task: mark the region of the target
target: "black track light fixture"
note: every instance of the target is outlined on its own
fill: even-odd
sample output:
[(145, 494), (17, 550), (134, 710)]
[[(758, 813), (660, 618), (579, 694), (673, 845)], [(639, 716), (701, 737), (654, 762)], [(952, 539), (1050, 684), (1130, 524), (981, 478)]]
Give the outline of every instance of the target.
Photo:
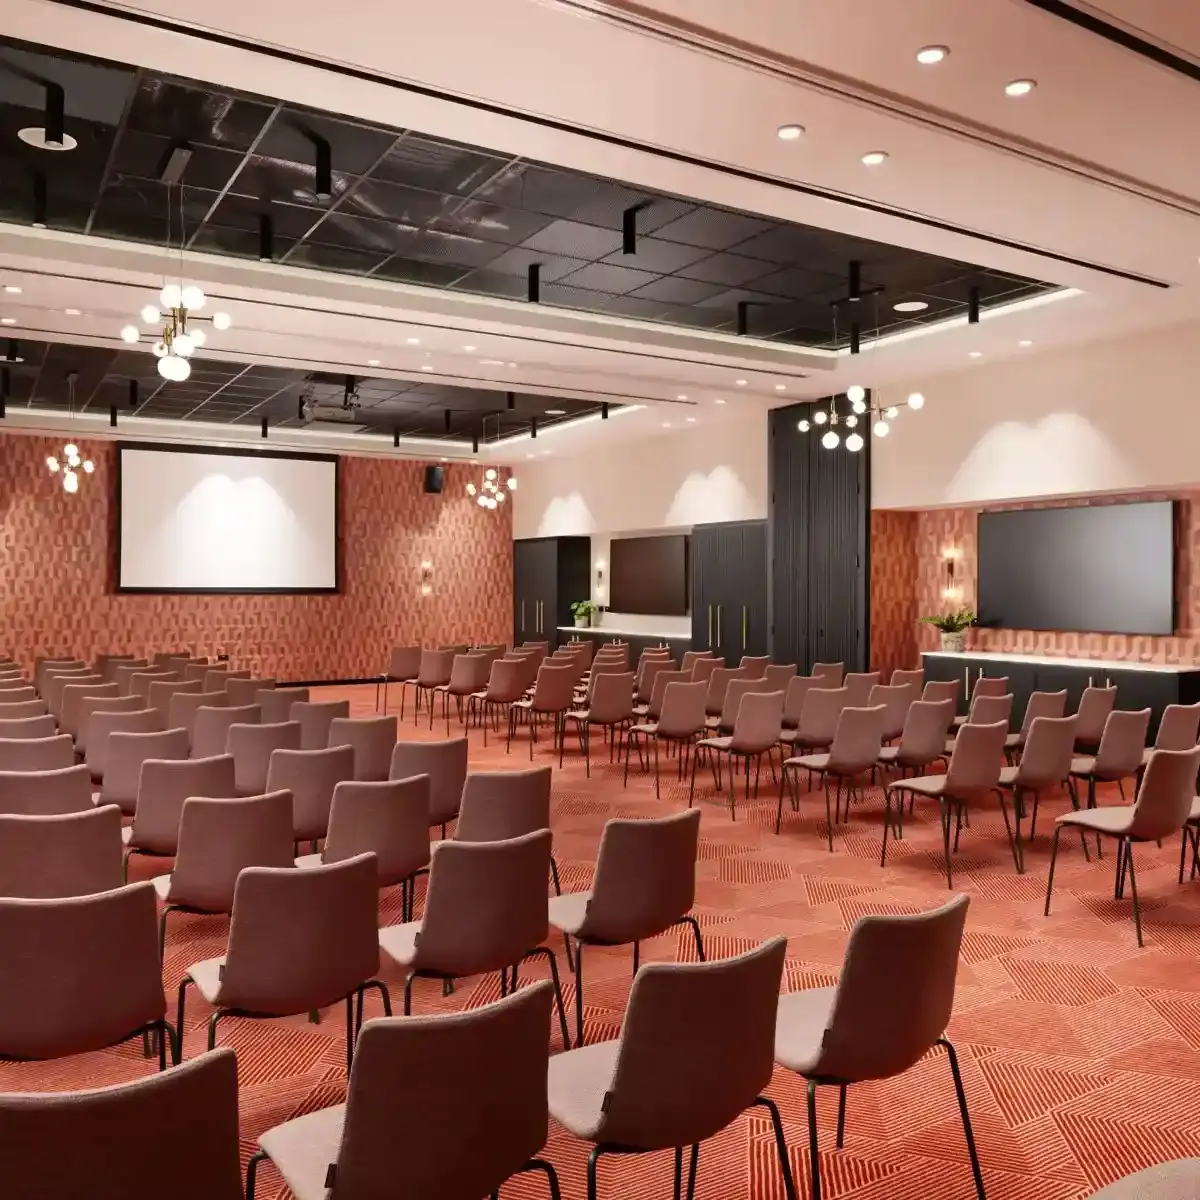
[(530, 417), (530, 436), (532, 440), (537, 438), (537, 417)]
[(39, 229), (46, 229), (48, 225), (48, 191), (46, 175), (40, 171), (33, 173), (32, 185), (33, 207), (33, 227)]
[(128, 396), (130, 409), (136, 411), (139, 401), (139, 384), (137, 379), (131, 378), (128, 382)]
[(448, 408), (444, 410), (444, 430), (446, 434), (450, 434), (452, 430), (452, 411)]
[(327, 201), (332, 200), (333, 190), (332, 163), (331, 148), (329, 142), (315, 133), (309, 134), (314, 150), (314, 194), (318, 200)]
[(858, 303), (862, 297), (862, 285), (861, 281), (862, 271), (862, 261), (853, 260), (849, 262), (848, 279), (848, 291), (847, 300), (852, 303)]
[(400, 442), (400, 432), (398, 428), (393, 429), (393, 447), (398, 449)]
[(601, 420), (609, 420), (609, 406), (608, 402), (601, 402)]
[(515, 393), (510, 391), (506, 393), (506, 406), (509, 411), (514, 410), (516, 406), (516, 402)]
[(14, 365), (23, 363), (24, 359), (20, 353), (20, 343), (15, 339), (10, 339), (7, 344), (6, 354), (2, 361), (6, 363)]
[(980, 315), (981, 288), (977, 285), (970, 288), (968, 294), (968, 323), (972, 325), (980, 323)]
[(109, 412), (109, 424), (111, 428), (117, 428), (118, 424), (118, 410), (116, 405), (111, 405)]
[(736, 331), (738, 336), (746, 336), (748, 333), (748, 320), (750, 304), (746, 301), (739, 301), (737, 304), (736, 321)]
[(624, 210), (622, 217), (622, 253), (626, 255), (635, 255), (637, 251), (637, 242), (638, 238), (637, 221), (638, 214), (647, 204), (639, 203)]
[(264, 416), (261, 419), (261, 437), (265, 439), (268, 437), (268, 431), (269, 425), (268, 418)]
[(850, 355), (858, 355), (861, 351), (861, 326), (857, 321), (850, 324)]
[(259, 248), (258, 257), (260, 262), (269, 262), (274, 260), (274, 226), (272, 217), (266, 212), (259, 215)]
[(4, 395), (0, 394), (0, 419), (4, 419), (6, 416), (6, 405), (7, 401)]
[(528, 268), (527, 279), (527, 299), (529, 303), (540, 303), (540, 279), (541, 263), (531, 263)]
[(472, 435), (472, 454), (478, 454), (480, 441), (478, 433)]
[(66, 149), (65, 134), (65, 91), (59, 84), (48, 81), (45, 85), (45, 117), (44, 136), (46, 148), (59, 149)]
[(11, 371), (7, 366), (0, 369), (0, 397), (7, 398), (11, 393)]
[(303, 395), (298, 398), (297, 421), (304, 422), (306, 418), (305, 405), (305, 399)]

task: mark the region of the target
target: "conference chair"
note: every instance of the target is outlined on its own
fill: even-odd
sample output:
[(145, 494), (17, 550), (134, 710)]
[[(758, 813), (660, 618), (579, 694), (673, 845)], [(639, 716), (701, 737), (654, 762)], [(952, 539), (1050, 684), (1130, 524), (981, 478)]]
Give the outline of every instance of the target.
[(751, 678), (738, 677), (729, 681), (726, 689), (721, 713), (717, 716), (706, 716), (706, 728), (714, 733), (725, 734), (732, 733), (743, 698), (749, 693), (771, 691), (765, 679), (759, 677)]
[(151, 759), (143, 763), (138, 785), (136, 803), (132, 821), (122, 833), (127, 855), (141, 854), (174, 858), (178, 850), (180, 825), (184, 804), (190, 798), (231, 799), (237, 796), (233, 756), (226, 754), (204, 759)]
[(559, 766), (562, 766), (566, 719), (566, 714), (572, 709), (574, 677), (571, 666), (558, 666), (545, 662), (538, 670), (532, 698), (515, 701), (510, 707), (510, 720), (515, 721), (521, 714), (525, 715), (530, 730), (529, 747), (529, 759), (533, 759), (533, 746), (537, 739), (537, 731), (541, 718), (550, 717), (553, 722), (553, 745), (559, 748)]
[(170, 696), (165, 723), (168, 728), (183, 728), (187, 730), (190, 742), (194, 735), (196, 715), (201, 708), (227, 707), (227, 694), (223, 691), (215, 691), (209, 692), (197, 691), (195, 692), (176, 692)]
[(954, 714), (954, 702), (950, 698), (939, 701), (918, 700), (910, 705), (906, 714), (905, 723), (898, 744), (881, 747), (877, 764), (881, 770), (896, 770), (902, 778), (909, 773), (919, 774), (945, 756), (945, 744)]
[(766, 690), (773, 691), (777, 690), (785, 692), (791, 680), (796, 677), (797, 671), (795, 664), (775, 664), (767, 663), (761, 677), (767, 686)]
[[(144, 734), (162, 731), (161, 717), (154, 709), (138, 708), (131, 711), (102, 711), (94, 713), (89, 720), (85, 761), (94, 782), (101, 784), (108, 768), (110, 739), (115, 733)], [(134, 697), (140, 704), (142, 699)]]
[(55, 770), (73, 766), (75, 761), (74, 747), (69, 735), (52, 735), (41, 738), (21, 738), (0, 740), (0, 772), (37, 772)]
[[(656, 798), (660, 797), (660, 768), (659, 743), (677, 747), (677, 780), (681, 781), (695, 742), (704, 736), (706, 730), (705, 703), (707, 688), (704, 683), (685, 682), (687, 673), (664, 672), (657, 677), (660, 682), (672, 676), (682, 677), (665, 685), (660, 714), (651, 722), (633, 725), (629, 730), (626, 738), (624, 783), (627, 787), (631, 745), (638, 740), (648, 747), (652, 742)], [(639, 744), (639, 760), (643, 754)]]
[[(188, 742), (186, 730), (176, 729), (158, 732), (113, 732), (108, 735), (103, 778), (97, 803), (118, 805), (124, 815), (131, 816), (135, 814), (142, 766), (148, 760), (180, 760), (188, 758)], [(112, 714), (113, 718), (127, 717), (131, 714)]]
[(23, 720), (29, 718), (45, 715), (52, 721), (57, 729), (57, 723), (54, 717), (48, 713), (45, 701), (30, 694), (25, 690), (19, 692), (0, 693), (0, 697), (6, 698), (15, 695), (20, 695), (27, 698), (15, 701), (0, 700), (0, 720), (9, 721)]
[(468, 767), (468, 739), (463, 738), (426, 742), (407, 741), (397, 742), (391, 749), (386, 778), (395, 781), (423, 775), (430, 779), (429, 826), (441, 826), (441, 836), (445, 837), (447, 824), (458, 818)]
[(956, 716), (954, 726), (963, 725), (969, 718), (969, 713), (976, 700), (986, 696), (997, 697), (1009, 694), (1009, 677), (997, 677), (985, 676), (981, 674), (977, 678), (972, 688), (968, 705), (968, 715), (962, 715)]
[(1029, 696), (1019, 732), (1008, 734), (1005, 742), (1006, 752), (1011, 757), (1014, 753), (1022, 751), (1034, 720), (1039, 718), (1060, 719), (1065, 713), (1067, 694), (1065, 690), (1054, 692), (1035, 691)]
[(1018, 872), (1023, 872), (1023, 858), (1021, 854), (1021, 821), (1024, 814), (1024, 801), (1031, 796), (1033, 800), (1029, 837), (1035, 837), (1038, 804), (1042, 795), (1052, 790), (1067, 789), (1071, 795), (1073, 807), (1078, 808), (1078, 801), (1070, 774), (1073, 757), (1074, 733), (1076, 717), (1037, 717), (1028, 729), (1024, 750), (1018, 764), (1001, 768), (1000, 786), (1013, 795), (1016, 826), (1015, 846), (1018, 853)]
[(355, 751), (349, 744), (314, 750), (298, 748), (276, 748), (270, 754), (265, 780), (265, 792), (289, 790), (293, 798), (293, 842), (317, 842), (327, 836), (334, 791), (338, 783), (354, 779)]
[(780, 692), (748, 692), (742, 700), (733, 732), (729, 737), (705, 738), (697, 742), (692, 760), (689, 808), (693, 802), (696, 770), (702, 748), (712, 767), (716, 785), (720, 788), (719, 755), (728, 759), (730, 816), (736, 818), (736, 767), (740, 759), (745, 765), (745, 798), (750, 799), (750, 762), (755, 762), (754, 794), (757, 799), (762, 758), (771, 756), (779, 742), (784, 694)]
[(465, 723), (467, 711), (464, 705), (469, 702), (469, 698), (487, 685), (491, 668), (491, 660), (485, 655), (468, 653), (454, 656), (450, 676), (446, 683), (434, 686), (430, 691), (429, 728), (433, 728), (435, 702), (437, 697), (441, 697), (447, 737), (450, 731), (450, 698), (454, 698), (460, 722)]
[(1200, 733), (1200, 703), (1188, 705), (1169, 704), (1164, 708), (1156, 734), (1154, 746), (1143, 750), (1143, 765), (1147, 764), (1151, 754), (1157, 749), (1186, 750), (1197, 744)]
[(202, 685), (204, 691), (227, 690), (229, 681), (236, 679), (251, 679), (252, 673), (249, 669), (232, 670), (226, 665), (218, 665), (210, 667), (203, 677)]
[(883, 742), (888, 743), (901, 736), (907, 716), (908, 709), (919, 697), (920, 689), (915, 683), (905, 684), (878, 685), (870, 690), (867, 707), (882, 705), (885, 709), (883, 724)]
[(401, 685), (401, 706), (403, 711), (406, 690), (411, 685), (414, 689), (415, 694), (414, 707), (414, 725), (421, 707), (423, 698), (427, 697), (431, 705), (433, 689), (448, 683), (452, 673), (455, 654), (454, 650), (422, 650), (418, 670), (416, 677), (405, 681)]
[(77, 726), (74, 736), (76, 753), (86, 759), (91, 733), (93, 715), (101, 712), (116, 713), (127, 713), (137, 711), (144, 707), (144, 702), (138, 697), (117, 695), (111, 696), (85, 696), (79, 700), (77, 715)]
[(121, 814), (115, 806), (90, 807), (86, 810), (52, 815), (0, 814), (0, 896), (29, 899), (49, 899), (88, 895), (120, 888), (125, 882), (122, 857)]
[(329, 746), (329, 733), (333, 719), (350, 717), (349, 701), (342, 701), (297, 701), (292, 706), (290, 719), (299, 723), (301, 727), (301, 749), (321, 749)]
[(164, 669), (150, 669), (142, 671), (134, 671), (129, 678), (129, 693), (143, 697), (148, 701), (151, 683), (160, 682), (181, 681), (179, 673)]
[(239, 706), (198, 707), (195, 712), (190, 739), (190, 755), (195, 758), (207, 758), (225, 754), (228, 748), (229, 729), (235, 724), (244, 725), (261, 723), (261, 709), (255, 704)]
[(96, 672), (102, 675), (107, 682), (118, 682), (117, 672), (120, 668), (141, 669), (149, 666), (149, 660), (132, 655), (126, 656), (112, 655), (108, 656), (98, 656), (96, 664)]
[(849, 689), (842, 687), (825, 687), (817, 685), (805, 690), (798, 723), (795, 729), (785, 729), (781, 727), (780, 743), (784, 750), (792, 749), (813, 752), (825, 750), (831, 746), (836, 733), (842, 711), (849, 706)]
[(227, 674), (224, 688), (227, 694), (229, 707), (233, 708), (257, 705), (257, 696), (260, 691), (276, 688), (277, 680), (265, 678), (259, 679), (248, 677), (235, 676)]
[[(85, 812), (92, 807), (92, 791), (89, 773), (84, 765), (69, 765), (42, 770), (0, 770), (0, 813), (34, 816), (46, 816)], [(28, 746), (33, 743), (23, 742), (16, 745)]]
[(100, 686), (104, 684), (103, 676), (88, 673), (76, 674), (59, 673), (46, 676), (42, 698), (46, 701), (47, 711), (57, 719), (61, 719), (64, 690), (68, 684), (76, 686), (93, 685)]
[(866, 672), (864, 673), (849, 673), (845, 675), (842, 684), (849, 694), (849, 707), (866, 707), (869, 703), (872, 690), (881, 683), (881, 672)]
[[(57, 727), (53, 717), (43, 713), (39, 715), (31, 713), (27, 716), (12, 718), (0, 715), (0, 739), (40, 739), (56, 736)], [(3, 713), (4, 706), (0, 706), (0, 713)]]
[(593, 725), (607, 731), (610, 742), (610, 762), (618, 743), (618, 734), (623, 733), (626, 737), (634, 719), (633, 714), (634, 676), (633, 672), (605, 673), (593, 676), (590, 696), (585, 707), (567, 712), (566, 720), (575, 723), (585, 757), (585, 773), (590, 779), (590, 738)]
[(898, 668), (893, 671), (890, 681), (891, 686), (915, 685), (919, 694), (924, 685), (924, 668), (910, 669), (904, 669)]
[[(1077, 757), (1071, 762), (1070, 775), (1072, 780), (1087, 782), (1087, 808), (1094, 808), (1096, 804), (1096, 784), (1103, 782), (1116, 782), (1124, 802), (1124, 780), (1136, 778), (1143, 766), (1143, 752), (1151, 714), (1151, 710), (1147, 708), (1135, 711), (1113, 710), (1108, 715), (1095, 755)], [(1075, 745), (1081, 741), (1078, 732), (1080, 716), (1076, 714)]]
[(842, 686), (845, 674), (845, 668), (844, 663), (818, 663), (813, 664), (810, 676), (827, 681), (828, 686), (838, 688)]
[(62, 690), (59, 724), (60, 731), (77, 739), (82, 725), (85, 700), (95, 698), (118, 698), (116, 684), (69, 684)]
[(1115, 709), (1117, 687), (1089, 687), (1083, 691), (1077, 711), (1076, 740), (1076, 752), (1082, 754), (1096, 754), (1109, 715)]
[(147, 706), (159, 712), (165, 724), (168, 718), (172, 698), (176, 694), (199, 694), (203, 688), (199, 681), (185, 681), (177, 679), (175, 680), (157, 680), (150, 683), (147, 693)]
[(370, 718), (336, 718), (331, 721), (328, 742), (329, 747), (349, 745), (354, 748), (354, 778), (363, 781), (376, 781), (388, 778), (393, 749), (397, 743), (397, 716), (384, 715)]
[(298, 687), (261, 689), (252, 701), (260, 707), (262, 725), (293, 721), (292, 711), (296, 703), (306, 703), (310, 701), (310, 692), (308, 688)]
[(267, 790), (268, 773), (273, 752), (280, 750), (299, 751), (301, 730), (298, 721), (267, 724), (233, 724), (229, 726), (226, 751), (233, 756), (237, 793), (244, 796), (260, 795)]
[[(766, 669), (770, 663), (770, 656), (755, 656), (743, 655), (740, 660), (738, 669), (743, 678), (756, 679), (763, 678)], [(781, 686), (779, 690), (784, 690)]]
[(927, 681), (924, 685), (921, 696), (922, 701), (931, 702), (938, 702), (949, 699), (957, 708), (959, 693), (959, 685), (957, 679), (947, 681)]
[[(523, 659), (500, 658), (493, 661), (485, 688), (472, 694), (467, 700), (467, 719), (469, 724), (472, 714), (476, 715), (477, 722), (482, 725), (484, 746), (487, 745), (488, 727), (503, 709), (506, 715), (511, 715), (510, 705), (523, 697), (527, 683), (527, 669)], [(511, 749), (511, 719), (505, 752)]]
[(971, 702), (970, 710), (963, 721), (956, 717), (957, 725), (952, 724), (951, 734), (945, 745), (945, 755), (951, 754), (956, 734), (967, 724), (991, 724), (1003, 721), (1006, 725), (1010, 722), (1013, 699), (1011, 694), (996, 695), (992, 694), (976, 695)]

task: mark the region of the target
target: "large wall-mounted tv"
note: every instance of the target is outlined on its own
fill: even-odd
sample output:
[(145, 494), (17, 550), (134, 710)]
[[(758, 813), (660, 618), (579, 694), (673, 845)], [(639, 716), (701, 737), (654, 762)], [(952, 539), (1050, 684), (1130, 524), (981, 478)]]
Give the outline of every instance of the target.
[(647, 537), (614, 538), (610, 544), (611, 582), (609, 608), (618, 613), (685, 616), (689, 610), (688, 535), (664, 535)]
[(1049, 508), (980, 513), (978, 524), (978, 616), (980, 625), (1006, 628), (1156, 635), (1171, 635), (1174, 630), (1174, 502), (1164, 501)]

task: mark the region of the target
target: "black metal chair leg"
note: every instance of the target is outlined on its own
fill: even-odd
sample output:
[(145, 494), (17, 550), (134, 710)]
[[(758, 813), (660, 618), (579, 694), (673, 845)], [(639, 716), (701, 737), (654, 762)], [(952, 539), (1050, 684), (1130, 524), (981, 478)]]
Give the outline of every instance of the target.
[(686, 1200), (694, 1200), (695, 1187), (698, 1168), (698, 1162), (700, 1147), (700, 1143), (693, 1143), (691, 1149), (686, 1196)]
[(978, 1200), (986, 1200), (983, 1179), (967, 1106), (966, 1098), (955, 1049), (949, 1040), (941, 1038), (938, 1043), (946, 1049), (951, 1069), (966, 1142), (970, 1159)]
[(208, 1021), (208, 1026), (207, 1049), (211, 1051), (216, 1047), (216, 1034), (218, 1022), (223, 1014), (221, 1010), (217, 1009), (211, 1015)]
[(679, 919), (675, 924), (685, 924), (691, 927), (694, 937), (698, 959), (702, 962), (706, 960), (700, 929), (697, 919), (694, 916), (688, 915)]
[(191, 980), (189, 976), (185, 975), (179, 985), (177, 996), (177, 1021), (176, 1025), (177, 1035), (175, 1062), (177, 1066), (182, 1057), (182, 1046), (184, 1034), (184, 1024), (186, 989)]
[(845, 1118), (846, 1111), (847, 1087), (844, 1083), (839, 1088), (839, 1096), (836, 1141), (836, 1146), (840, 1151), (844, 1146)]
[(583, 1023), (583, 984), (582, 955), (583, 943), (577, 940), (575, 947), (575, 965), (574, 969), (575, 981), (576, 1048), (584, 1046)]
[(1044, 916), (1049, 915), (1056, 860), (1059, 847), (1059, 839), (1062, 826), (1056, 825), (1053, 836), (1051, 856), (1048, 873), (1047, 888), (1044, 910)]
[[(526, 953), (522, 960), (533, 957), (546, 957), (549, 962), (557, 1009), (559, 1018), (564, 1050), (570, 1049), (571, 1045), (560, 978), (554, 953), (547, 947), (542, 946)], [(512, 991), (516, 992), (517, 978), (517, 964), (513, 965), (513, 984)]]
[[(778, 1109), (773, 1100), (761, 1094), (752, 1104), (767, 1108), (771, 1119), (787, 1200), (797, 1200), (796, 1188), (790, 1165), (786, 1141)], [(815, 1107), (810, 1100), (810, 1111), (812, 1118), (810, 1125), (810, 1136), (815, 1138)], [(819, 1200), (819, 1189), (813, 1191), (813, 1200)], [(810, 1097), (816, 1085), (810, 1083)]]
[(551, 1200), (561, 1200), (561, 1191), (557, 1174), (554, 1168), (548, 1161), (538, 1158), (530, 1160), (519, 1169), (515, 1174), (522, 1174), (534, 1171), (542, 1171), (546, 1176)]
[(412, 983), (415, 975), (411, 972), (406, 975), (404, 991), (404, 1002), (403, 1011), (405, 1016), (411, 1015), (411, 1001)]
[(356, 995), (361, 995), (361, 991), (356, 989), (356, 993), (351, 993), (346, 996), (346, 1048), (347, 1070), (348, 1076), (352, 1068), (355, 1042), (357, 1029), (355, 1018), (355, 1003)]
[(552, 880), (556, 895), (561, 895), (561, 886), (557, 864), (553, 855), (551, 855), (550, 861)]
[(809, 1080), (807, 1086), (807, 1107), (809, 1140), (810, 1178), (809, 1200), (821, 1200), (821, 1184), (816, 1105), (816, 1081)]
[(246, 1185), (246, 1200), (254, 1200), (257, 1169), (259, 1163), (269, 1157), (265, 1151), (259, 1150), (252, 1155), (247, 1164)]
[(597, 1186), (597, 1167), (599, 1158), (604, 1151), (601, 1146), (595, 1146), (589, 1156), (587, 1166), (587, 1194), (588, 1200), (597, 1200), (598, 1195)]
[(1126, 839), (1125, 846), (1125, 852), (1127, 863), (1128, 875), (1131, 891), (1133, 912), (1138, 945), (1140, 949), (1144, 946), (1139, 899), (1137, 891), (1132, 844), (1132, 840)]

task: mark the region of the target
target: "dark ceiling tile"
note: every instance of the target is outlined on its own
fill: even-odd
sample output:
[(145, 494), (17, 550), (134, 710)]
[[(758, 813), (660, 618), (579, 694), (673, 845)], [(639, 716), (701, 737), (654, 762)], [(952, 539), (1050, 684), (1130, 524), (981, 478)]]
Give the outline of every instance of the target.
[[(196, 233), (189, 245), (190, 250), (254, 259), (258, 260), (260, 249), (258, 230), (224, 227), (205, 222)], [(273, 247), (276, 260), (283, 257), (294, 243), (291, 239), (280, 238), (277, 234)]]
[(180, 201), (183, 205), (182, 219), (185, 230), (194, 230), (217, 199), (217, 194), (190, 188), (181, 193), (156, 181), (132, 179), (111, 180), (100, 196), (92, 226), (93, 233), (125, 238), (136, 241), (166, 244), (169, 219), (173, 245), (178, 245), (180, 226)]
[(605, 257), (603, 261), (659, 274), (670, 274), (711, 255), (707, 249), (686, 246), (679, 243), (666, 242), (648, 237), (639, 237), (635, 253), (629, 256), (620, 249)]
[(129, 116), (129, 128), (178, 140), (241, 151), (248, 150), (262, 130), (274, 108), (263, 102), (229, 95), (220, 91), (188, 86), (157, 76), (144, 76), (140, 82)]
[(632, 296), (618, 296), (607, 300), (601, 311), (613, 315), (643, 320), (658, 319), (667, 307), (664, 303)]
[(355, 274), (367, 274), (384, 264), (390, 256), (386, 249), (372, 250), (360, 250), (315, 243), (298, 243), (290, 252), (288, 262), (295, 265)]
[(506, 158), (485, 153), (454, 143), (408, 133), (385, 157), (371, 173), (373, 178), (414, 187), (429, 191), (446, 193), (464, 197), (471, 194), (504, 167)]
[(665, 240), (720, 250), (729, 250), (743, 241), (772, 227), (775, 222), (722, 209), (702, 206), (658, 229), (655, 236)]
[(736, 286), (754, 282), (770, 272), (772, 267), (757, 259), (726, 253), (718, 253), (697, 261), (681, 269), (679, 273), (686, 277), (727, 286)]
[(517, 162), (507, 167), (478, 191), (477, 197), (502, 205), (558, 217), (569, 218), (593, 201), (594, 185), (592, 178), (525, 162)]
[(540, 278), (543, 285), (557, 280), (586, 265), (586, 260), (580, 257), (559, 256), (523, 247), (513, 247), (489, 263), (488, 271), (527, 277), (529, 265), (540, 264)]
[[(118, 141), (111, 162), (111, 171), (117, 176), (130, 176), (142, 179), (158, 180), (176, 142), (168, 138), (126, 129)], [(183, 184), (188, 187), (197, 187), (212, 191), (224, 190), (241, 164), (243, 156), (235, 151), (205, 147), (197, 147), (192, 150), (182, 177)]]
[(401, 185), (381, 182), (373, 179), (364, 179), (344, 201), (341, 208), (356, 215), (390, 221), (416, 228), (423, 227), (452, 210), (459, 202), (458, 198), (440, 193), (425, 191)]
[(404, 253), (406, 257), (423, 261), (448, 263), (468, 269), (487, 265), (505, 252), (504, 246), (500, 244), (452, 234), (433, 229), (428, 229), (413, 236), (405, 246)]
[[(809, 297), (822, 297), (830, 299), (847, 295), (848, 282), (829, 275), (808, 270), (801, 267), (788, 267), (761, 276), (754, 281), (754, 290), (779, 298), (800, 300)], [(871, 286), (864, 280), (863, 287)]]
[(464, 268), (450, 264), (412, 260), (398, 255), (386, 261), (374, 272), (372, 277), (437, 287), (447, 287), (463, 276)]
[[(313, 226), (304, 241), (388, 255), (406, 252), (416, 236), (411, 226), (353, 216), (341, 210), (335, 210)], [(288, 255), (287, 261), (294, 261), (300, 252), (298, 247)]]
[(37, 110), (44, 104), (44, 81), (58, 83), (64, 90), (64, 107), (70, 133), (70, 120), (80, 118), (113, 126), (118, 123), (134, 87), (136, 75), (134, 68), (84, 59), (60, 51), (23, 45), (0, 45), (0, 107), (15, 106)]
[(627, 267), (604, 263), (592, 263), (565, 277), (562, 281), (568, 286), (588, 289), (613, 295), (621, 295), (635, 290), (654, 280), (656, 276), (644, 271), (634, 270)]
[(286, 108), (271, 124), (257, 147), (257, 154), (268, 158), (309, 165), (313, 164), (315, 153), (313, 135), (324, 140), (330, 145), (333, 169), (353, 175), (365, 175), (396, 141), (398, 134), (321, 115), (302, 109)]
[(315, 169), (310, 163), (297, 163), (256, 154), (248, 157), (233, 182), (230, 190), (261, 204), (274, 201), (325, 209), (338, 202), (357, 182), (356, 177), (335, 168), (333, 172), (333, 200), (318, 200), (313, 189), (315, 184)]
[[(269, 214), (272, 220), (275, 238), (286, 242), (303, 238), (316, 222), (320, 214), (300, 205), (272, 203), (228, 193), (220, 201), (207, 224), (244, 230), (253, 234), (256, 247), (261, 215)], [(282, 255), (284, 248), (277, 247), (276, 256)]]
[(451, 285), (454, 290), (488, 296), (515, 299), (525, 299), (527, 294), (527, 285), (524, 277), (517, 274), (508, 274), (486, 269), (472, 271), (460, 278)]
[(549, 284), (541, 288), (541, 303), (554, 306), (577, 309), (584, 311), (600, 310), (609, 298), (606, 294), (587, 289), (572, 287), (561, 284)]
[(551, 223), (553, 218), (543, 214), (527, 212), (494, 204), (488, 201), (471, 200), (436, 218), (436, 228), (450, 233), (508, 245), (518, 245)]
[(616, 231), (560, 219), (550, 224), (523, 243), (524, 248), (540, 252), (588, 260), (605, 257), (621, 247), (622, 235)]
[(633, 295), (637, 298), (673, 304), (697, 304), (710, 297), (720, 294), (725, 290), (724, 286), (685, 278), (678, 276), (665, 276), (637, 290)]
[(699, 302), (706, 307), (721, 308), (728, 309), (731, 313), (735, 311), (738, 303), (745, 302), (755, 306), (774, 306), (781, 303), (781, 298), (767, 294), (742, 288), (732, 288), (717, 293)]

